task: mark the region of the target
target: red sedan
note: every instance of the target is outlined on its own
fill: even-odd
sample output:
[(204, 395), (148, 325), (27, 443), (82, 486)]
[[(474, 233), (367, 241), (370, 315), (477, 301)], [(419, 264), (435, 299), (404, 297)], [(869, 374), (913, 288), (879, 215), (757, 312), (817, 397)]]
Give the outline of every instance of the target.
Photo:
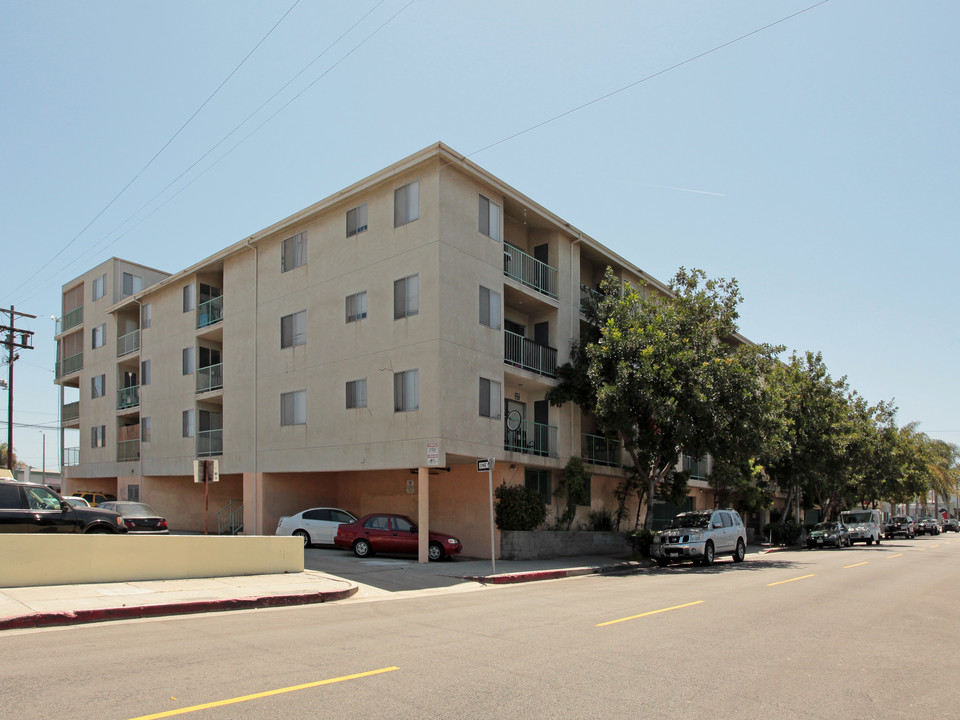
[[(419, 550), (419, 539), (417, 526), (409, 517), (396, 514), (368, 514), (355, 522), (340, 525), (333, 542), (336, 546), (346, 549), (352, 549), (357, 557), (368, 557), (378, 552), (385, 553), (396, 553), (417, 554)], [(461, 542), (456, 538), (443, 533), (430, 531), (429, 535), (428, 552), (429, 559), (433, 561), (440, 560), (447, 556), (460, 553), (462, 548)]]

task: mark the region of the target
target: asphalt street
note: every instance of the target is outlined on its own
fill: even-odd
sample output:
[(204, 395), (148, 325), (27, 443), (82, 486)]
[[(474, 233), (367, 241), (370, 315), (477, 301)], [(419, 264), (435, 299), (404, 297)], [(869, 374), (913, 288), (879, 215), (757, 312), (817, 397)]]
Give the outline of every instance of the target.
[[(960, 585), (960, 535), (944, 535), (839, 550), (793, 551), (750, 556), (739, 566), (724, 558), (709, 569), (687, 565), (620, 576), (594, 575), (509, 586), (445, 585), (416, 592), (379, 590), (365, 599), (317, 605), (0, 633), (0, 716), (14, 718), (303, 718), (307, 717), (436, 718), (838, 718), (957, 718), (952, 682), (960, 668), (956, 646), (957, 590)], [(385, 570), (366, 569), (370, 579), (404, 571), (388, 563)], [(324, 550), (309, 550), (310, 558), (324, 558)]]

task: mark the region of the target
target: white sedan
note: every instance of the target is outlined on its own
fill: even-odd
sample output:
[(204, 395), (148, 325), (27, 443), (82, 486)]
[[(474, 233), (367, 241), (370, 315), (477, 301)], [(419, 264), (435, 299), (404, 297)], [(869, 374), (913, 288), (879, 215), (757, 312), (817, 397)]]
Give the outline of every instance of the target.
[(340, 524), (356, 522), (357, 518), (352, 514), (344, 510), (336, 508), (312, 508), (290, 516), (284, 516), (280, 518), (275, 534), (279, 536), (297, 536), (302, 538), (305, 548), (313, 544), (333, 545), (338, 528)]

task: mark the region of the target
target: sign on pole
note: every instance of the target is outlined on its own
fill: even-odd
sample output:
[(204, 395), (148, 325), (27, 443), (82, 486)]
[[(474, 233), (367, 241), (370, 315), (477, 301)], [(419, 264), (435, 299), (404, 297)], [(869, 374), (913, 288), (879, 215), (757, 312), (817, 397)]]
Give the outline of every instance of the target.
[(439, 443), (427, 443), (426, 447), (427, 451), (427, 466), (439, 466)]
[(490, 531), (492, 571), (495, 575), (496, 570), (495, 561), (494, 499), (492, 479), (493, 469), (495, 462), (495, 458), (487, 458), (477, 460), (477, 468), (478, 472), (488, 472), (489, 490), (490, 514)]

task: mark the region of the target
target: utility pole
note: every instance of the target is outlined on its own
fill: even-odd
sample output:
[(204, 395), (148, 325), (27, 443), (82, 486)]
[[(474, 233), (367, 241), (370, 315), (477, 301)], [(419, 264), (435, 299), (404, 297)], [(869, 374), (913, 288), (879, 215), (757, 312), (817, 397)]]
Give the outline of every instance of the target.
[(4, 343), (7, 351), (8, 373), (7, 391), (8, 395), (8, 426), (7, 449), (7, 469), (13, 471), (13, 422), (14, 414), (13, 410), (14, 394), (14, 363), (20, 356), (14, 349), (32, 349), (33, 331), (16, 328), (16, 318), (29, 318), (36, 319), (36, 316), (24, 313), (16, 312), (12, 304), (9, 309), (0, 309), (0, 314), (6, 314), (9, 319), (9, 325), (0, 325), (0, 332), (6, 332)]

